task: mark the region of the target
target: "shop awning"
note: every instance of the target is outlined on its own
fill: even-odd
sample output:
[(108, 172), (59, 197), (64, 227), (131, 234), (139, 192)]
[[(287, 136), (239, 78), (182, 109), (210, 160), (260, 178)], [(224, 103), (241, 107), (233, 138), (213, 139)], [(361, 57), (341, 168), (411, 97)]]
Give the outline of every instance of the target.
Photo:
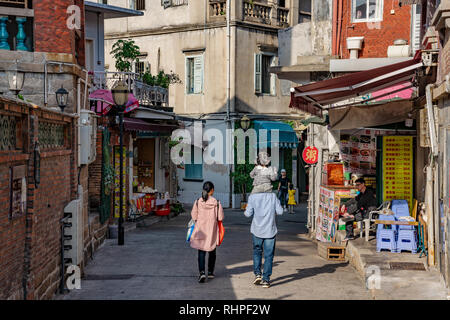
[[(296, 134), (292, 127), (287, 123), (271, 121), (254, 121), (254, 129), (256, 130), (258, 138), (258, 148), (269, 148), (277, 146), (280, 148), (296, 148), (298, 144), (298, 139)], [(277, 142), (276, 137), (272, 134), (271, 130), (279, 130)], [(267, 137), (261, 136), (259, 130), (267, 130)]]
[(327, 109), (327, 105), (388, 87), (411, 80), (415, 74), (417, 68), (423, 65), (421, 60), (420, 51), (417, 51), (416, 56), (410, 60), (364, 71), (354, 73), (297, 87), (291, 89), (291, 99), (290, 106), (315, 115), (321, 115), (323, 110)]
[(169, 124), (158, 124), (150, 123), (146, 121), (140, 119), (132, 118), (124, 118), (124, 129), (127, 131), (150, 132), (172, 132), (172, 131), (177, 129), (178, 127), (177, 125)]
[(371, 127), (405, 121), (408, 117), (408, 113), (411, 113), (413, 108), (413, 100), (399, 100), (373, 105), (356, 105), (342, 108), (330, 109), (328, 112), (330, 124), (330, 128), (334, 130), (352, 129), (356, 128)]

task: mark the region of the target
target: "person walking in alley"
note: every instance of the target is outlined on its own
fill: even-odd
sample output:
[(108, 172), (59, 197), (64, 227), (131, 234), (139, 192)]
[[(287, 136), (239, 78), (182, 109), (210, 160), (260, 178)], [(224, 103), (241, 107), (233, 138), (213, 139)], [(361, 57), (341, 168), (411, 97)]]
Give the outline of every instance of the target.
[(223, 208), (219, 201), (213, 197), (214, 191), (214, 186), (212, 182), (208, 181), (203, 184), (202, 197), (195, 201), (191, 213), (191, 217), (195, 222), (195, 226), (190, 241), (191, 247), (198, 250), (198, 258), (199, 276), (198, 281), (203, 284), (206, 280), (205, 267), (206, 254), (208, 251), (208, 279), (213, 279), (216, 259), (216, 247), (219, 243), (219, 238), (218, 221), (223, 221), (224, 217), (224, 213)]
[(285, 211), (287, 211), (287, 202), (289, 186), (291, 183), (290, 179), (287, 177), (286, 170), (282, 168), (281, 172), (281, 176), (279, 180), (278, 189), (278, 196), (282, 206)]
[[(255, 278), (253, 282), (256, 285), (262, 284), (263, 287), (268, 288), (270, 287), (270, 277), (272, 273), (273, 260), (274, 256), (277, 230), (276, 223), (276, 215), (283, 215), (283, 209), (277, 197), (274, 193), (256, 193), (249, 196), (248, 203), (244, 214), (247, 218), (253, 216), (251, 227), (253, 246), (253, 263)], [(264, 267), (263, 272), (261, 275), (262, 257), (262, 252), (264, 252)]]

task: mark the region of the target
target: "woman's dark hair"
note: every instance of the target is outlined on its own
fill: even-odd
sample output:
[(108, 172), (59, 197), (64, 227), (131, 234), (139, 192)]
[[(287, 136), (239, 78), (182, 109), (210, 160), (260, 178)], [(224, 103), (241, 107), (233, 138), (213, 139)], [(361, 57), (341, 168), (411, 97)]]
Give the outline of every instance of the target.
[(293, 190), (294, 189), (294, 185), (292, 184), (289, 185), (290, 190)]
[(202, 197), (205, 202), (207, 201), (209, 196), (208, 193), (212, 190), (214, 189), (214, 184), (212, 182), (208, 181), (203, 184), (203, 186)]

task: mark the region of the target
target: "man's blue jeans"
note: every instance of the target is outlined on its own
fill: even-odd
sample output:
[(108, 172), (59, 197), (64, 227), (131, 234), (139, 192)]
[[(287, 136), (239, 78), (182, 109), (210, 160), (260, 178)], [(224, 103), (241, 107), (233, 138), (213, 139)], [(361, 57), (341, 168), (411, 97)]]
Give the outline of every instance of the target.
[(269, 281), (272, 273), (273, 260), (274, 256), (275, 248), (275, 244), (276, 242), (275, 237), (271, 238), (265, 238), (267, 239), (257, 237), (253, 234), (253, 255), (254, 275), (261, 275), (262, 255), (263, 250), (264, 252), (264, 268), (262, 278), (265, 281)]

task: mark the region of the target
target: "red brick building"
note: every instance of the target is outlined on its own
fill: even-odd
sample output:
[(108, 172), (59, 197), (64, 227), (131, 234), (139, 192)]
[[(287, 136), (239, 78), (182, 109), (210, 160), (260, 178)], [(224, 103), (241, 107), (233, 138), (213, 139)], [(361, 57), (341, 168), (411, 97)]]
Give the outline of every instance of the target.
[[(83, 227), (87, 230), (89, 226), (87, 207), (88, 197), (88, 166), (81, 166), (78, 162), (78, 148), (77, 117), (83, 97), (80, 83), (86, 80), (84, 69), (84, 0), (78, 0), (23, 0), (14, 2), (0, 1), (0, 12), (8, 37), (2, 41), (0, 52), (0, 126), (0, 241), (0, 299), (51, 299), (58, 290), (61, 278), (61, 223), (66, 205), (78, 197), (78, 185), (82, 186), (85, 193), (83, 209)], [(20, 93), (27, 102), (15, 98), (8, 85), (8, 74), (11, 70), (25, 77)], [(67, 106), (63, 112), (56, 106), (55, 91), (62, 86), (69, 92)], [(70, 16), (66, 10), (72, 5), (76, 5), (79, 9), (79, 29), (68, 27), (67, 21)], [(20, 20), (25, 34), (23, 42), (27, 50), (19, 48), (19, 39)], [(84, 261), (77, 261), (83, 267)]]
[[(0, 159), (0, 242), (3, 244), (0, 251), (0, 299), (47, 299), (52, 297), (58, 287), (60, 278), (60, 223), (65, 205), (75, 198), (77, 181), (76, 162), (75, 117), (55, 111), (30, 104), (0, 97), (1, 138)], [(40, 160), (36, 155), (38, 141), (40, 152)]]

